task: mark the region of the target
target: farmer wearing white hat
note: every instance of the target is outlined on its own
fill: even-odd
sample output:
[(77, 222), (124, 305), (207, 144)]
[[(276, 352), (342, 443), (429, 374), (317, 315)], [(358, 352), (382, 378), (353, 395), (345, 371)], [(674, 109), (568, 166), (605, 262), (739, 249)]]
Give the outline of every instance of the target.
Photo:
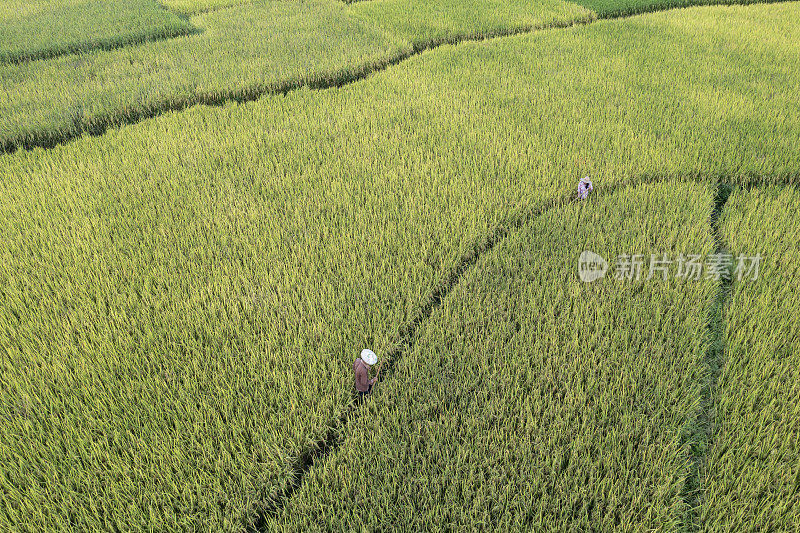
[(370, 369), (377, 361), (377, 355), (372, 351), (368, 349), (363, 349), (359, 358), (354, 361), (353, 368), (355, 375), (355, 386), (357, 394), (357, 399), (359, 403), (363, 401), (366, 396), (371, 392), (373, 386), (377, 381), (380, 370), (380, 366), (374, 378), (370, 379), (369, 374)]

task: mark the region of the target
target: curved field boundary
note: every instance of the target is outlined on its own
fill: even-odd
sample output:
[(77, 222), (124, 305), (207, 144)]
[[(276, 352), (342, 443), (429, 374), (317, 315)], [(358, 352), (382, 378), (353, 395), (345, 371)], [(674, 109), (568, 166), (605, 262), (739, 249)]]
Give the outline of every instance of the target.
[(686, 421), (695, 415), (705, 371), (707, 306), (715, 298), (717, 283), (707, 279), (692, 281), (649, 279), (646, 265), (640, 281), (620, 282), (614, 272), (594, 284), (581, 283), (576, 271), (579, 250), (591, 250), (609, 259), (624, 253), (682, 252), (713, 253), (714, 243), (707, 225), (714, 199), (715, 183), (665, 180), (612, 191), (541, 215), (510, 235), (477, 261), (419, 331), (414, 346), (344, 432), (342, 444), (325, 462), (310, 470), (305, 483), (276, 518), (267, 520), (272, 530), (305, 530), (317, 523), (353, 528), (363, 521), (367, 529), (426, 529), (425, 524), (445, 524), (457, 530), (476, 524), (495, 524), (499, 530), (575, 529), (672, 529), (683, 520), (682, 481), (689, 473), (689, 453), (681, 438)]
[[(288, 79), (273, 85), (234, 89), (214, 94), (205, 95), (194, 92), (183, 97), (164, 100), (130, 109), (120, 115), (105, 114), (90, 120), (81, 113), (74, 115), (71, 127), (64, 130), (42, 132), (18, 137), (12, 137), (0, 142), (0, 155), (12, 153), (20, 149), (30, 150), (36, 148), (50, 149), (86, 135), (94, 137), (102, 135), (110, 129), (133, 124), (170, 112), (181, 111), (197, 105), (217, 107), (232, 103), (244, 103), (257, 100), (263, 96), (285, 94), (301, 88), (316, 90), (339, 88), (362, 80), (424, 52), (446, 45), (456, 45), (463, 42), (484, 40), (530, 33), (542, 30), (590, 24), (595, 18), (584, 20), (557, 22), (532, 28), (523, 28), (506, 31), (494, 31), (487, 34), (457, 36), (415, 47), (409, 44), (407, 48), (387, 57), (383, 56), (366, 63), (339, 72), (317, 77)], [(643, 13), (624, 14), (607, 18), (625, 18)], [(768, 0), (763, 3), (784, 3)], [(728, 1), (718, 3), (728, 5)]]
[[(697, 530), (699, 526), (699, 512), (703, 465), (713, 440), (712, 424), (716, 386), (724, 364), (724, 308), (731, 291), (731, 281), (722, 279), (715, 296), (708, 309), (709, 348), (705, 359), (706, 379), (701, 388), (701, 404), (696, 413), (687, 423), (684, 444), (690, 449), (692, 460), (689, 477), (684, 487), (683, 496), (689, 510), (685, 525), (688, 530)], [(431, 317), (462, 279), (467, 271), (500, 243), (514, 233), (520, 231), (537, 218), (577, 201), (570, 195), (553, 196), (534, 210), (526, 212), (501, 224), (489, 235), (475, 246), (430, 294), (413, 319), (399, 329), (399, 336), (394, 343), (394, 349), (386, 354), (382, 380), (389, 379), (404, 355), (414, 349), (418, 331)], [(253, 531), (268, 531), (267, 519), (277, 517), (294, 494), (302, 485), (310, 469), (324, 461), (343, 442), (343, 433), (353, 417), (360, 416), (362, 408), (353, 402), (329, 428), (325, 437), (301, 453), (294, 464), (292, 480), (281, 492), (272, 496), (271, 503), (254, 521)], [(714, 208), (709, 221), (709, 229), (715, 241), (715, 253), (729, 251), (718, 223), (733, 188), (750, 190), (776, 186), (772, 183), (751, 183), (744, 187), (723, 179), (718, 181)], [(644, 176), (640, 179), (597, 188), (596, 197), (602, 197), (651, 183), (680, 180), (673, 176)], [(701, 175), (684, 180), (698, 183), (707, 182)], [(783, 188), (797, 188), (789, 183)]]
[[(555, 209), (562, 208), (575, 200), (569, 196), (563, 195), (551, 198), (534, 211), (528, 212), (498, 227), (485, 239), (477, 243), (470, 252), (464, 255), (459, 263), (430, 294), (413, 319), (399, 329), (399, 338), (393, 342), (394, 348), (386, 354), (382, 380), (390, 378), (402, 356), (414, 348), (417, 331), (431, 316), (460, 281), (464, 274), (485, 254), (490, 252), (509, 235), (523, 227), (530, 221)], [(273, 502), (256, 521), (254, 526), (256, 531), (266, 530), (265, 518), (269, 516), (276, 516), (282, 509), (285, 504), (302, 484), (305, 476), (312, 466), (324, 460), (327, 455), (336, 449), (341, 442), (341, 436), (351, 417), (357, 416), (360, 410), (356, 404), (352, 403), (348, 407), (329, 429), (326, 436), (301, 454), (293, 467), (294, 473), (292, 480), (281, 493), (274, 495)], [(604, 194), (621, 189), (617, 185), (604, 190)]]
[(510, 36), (547, 28), (562, 28), (592, 22), (598, 18), (594, 12), (578, 4), (556, 0), (539, 0), (534, 4), (524, 1), (516, 0), (505, 2), (502, 12), (484, 0), (463, 0), (454, 3), (446, 0), (425, 1), (421, 0), (373, 0), (355, 4), (349, 9), (353, 15), (371, 26), (380, 28), (386, 32), (410, 42), (417, 52), (448, 44), (455, 44), (462, 41), (475, 41), (496, 37)]
[(188, 25), (185, 27), (149, 34), (136, 35), (125, 39), (116, 39), (108, 38), (100, 39), (86, 43), (62, 46), (57, 48), (37, 51), (32, 53), (10, 55), (3, 59), (0, 63), (13, 64), (19, 64), (57, 58), (62, 56), (99, 51), (110, 51), (143, 44), (193, 35), (202, 34), (204, 29)]
[(228, 94), (212, 95), (198, 95), (175, 99), (136, 109), (129, 110), (124, 117), (106, 115), (87, 124), (83, 116), (77, 116), (73, 122), (73, 127), (70, 133), (43, 134), (24, 140), (12, 139), (0, 144), (0, 154), (11, 154), (20, 149), (29, 150), (39, 148), (48, 150), (68, 143), (83, 136), (98, 137), (103, 135), (110, 129), (136, 124), (145, 120), (155, 118), (167, 113), (183, 111), (195, 106), (220, 107), (230, 104), (242, 104), (255, 101), (266, 95), (283, 95), (299, 89), (306, 88), (313, 90), (321, 90), (341, 87), (365, 79), (374, 73), (384, 70), (390, 66), (398, 64), (414, 55), (414, 53), (403, 53), (387, 60), (377, 60), (372, 63), (362, 65), (350, 71), (342, 73), (336, 77), (315, 80), (291, 79), (267, 89), (241, 90), (232, 91)]

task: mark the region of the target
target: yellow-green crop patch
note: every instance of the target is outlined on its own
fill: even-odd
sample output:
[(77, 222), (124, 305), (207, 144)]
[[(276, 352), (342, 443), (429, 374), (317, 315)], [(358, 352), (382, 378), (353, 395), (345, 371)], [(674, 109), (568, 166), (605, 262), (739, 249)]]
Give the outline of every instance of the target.
[(499, 35), (505, 35), (544, 27), (565, 26), (594, 19), (594, 15), (589, 10), (575, 4), (558, 0), (512, 0), (508, 1), (488, 0), (372, 0), (354, 3), (351, 7), (352, 12), (366, 21), (413, 43), (415, 49), (422, 49), (446, 42), (452, 42), (470, 38), (480, 38)]
[[(120, 50), (98, 52), (78, 57), (65, 57), (33, 64), (0, 66), (0, 147), (50, 145), (87, 132), (105, 131), (106, 126), (129, 122), (199, 102), (216, 103), (230, 99), (248, 99), (269, 91), (278, 91), (304, 84), (318, 86), (350, 81), (411, 53), (412, 46), (356, 20), (339, 2), (316, 0), (307, 2), (277, 1), (208, 13), (192, 19), (202, 34)], [(624, 32), (634, 24), (642, 24), (657, 33), (666, 25), (674, 26), (664, 38), (697, 43), (690, 51), (692, 64), (710, 46), (700, 34), (706, 31), (725, 39), (715, 55), (724, 58), (738, 51), (746, 53), (744, 69), (761, 70), (758, 92), (770, 95), (771, 76), (787, 79), (786, 67), (797, 52), (792, 4), (784, 4), (767, 11), (715, 10), (712, 18), (700, 11), (655, 15), (623, 23)], [(619, 30), (601, 24), (601, 30), (592, 30), (589, 37), (600, 50), (587, 50), (568, 57), (577, 61), (592, 62), (572, 65), (572, 77), (565, 80), (564, 91), (577, 91), (557, 98), (583, 97), (588, 90), (602, 99), (603, 77), (596, 69), (601, 63), (595, 56), (606, 48)], [(757, 32), (738, 42), (737, 22), (750, 28), (781, 27), (783, 32), (772, 31), (759, 40)], [(738, 105), (742, 102), (706, 101), (699, 85), (685, 105)], [(767, 58), (780, 53), (783, 71), (751, 55), (768, 45)], [(739, 96), (742, 90), (753, 91), (732, 78), (728, 95), (721, 86), (715, 92), (726, 98)], [(776, 97), (785, 101), (790, 118), (796, 104), (789, 91)], [(585, 68), (598, 87), (586, 88), (578, 77)], [(605, 60), (625, 61), (624, 54), (610, 51)], [(490, 85), (502, 84), (501, 72), (492, 71)], [(663, 60), (674, 65), (682, 61), (665, 51)], [(636, 56), (647, 62), (647, 49), (640, 48)], [(629, 76), (644, 78), (649, 74), (632, 70)], [(790, 128), (793, 121), (777, 116), (778, 120)], [(769, 106), (773, 104), (755, 101), (744, 105)], [(605, 107), (623, 105), (622, 101), (604, 103)], [(722, 73), (714, 72), (707, 77), (718, 80)], [(620, 72), (625, 66), (619, 63), (612, 68)], [(587, 116), (587, 122), (603, 118)]]
[[(799, 167), (800, 114), (792, 95), (800, 82), (793, 60), (800, 41), (771, 36), (777, 18), (793, 36), (800, 26), (799, 8), (791, 4), (724, 11), (729, 24), (719, 24), (721, 9), (711, 8), (436, 49), (355, 84), (324, 91), (300, 90), (246, 104), (192, 108), (48, 150), (21, 151), (0, 157), (0, 350), (3, 381), (0, 390), (0, 529), (121, 529), (237, 529), (253, 519), (292, 474), (294, 459), (316, 441), (349, 403), (352, 359), (364, 345), (383, 353), (432, 292), (488, 234), (570, 190), (586, 171), (599, 188), (675, 175), (725, 177), (743, 183), (753, 180), (794, 181)], [(711, 47), (690, 32), (715, 34)]]
[(650, 274), (645, 266), (640, 280), (616, 280), (617, 269), (590, 284), (578, 279), (578, 257), (587, 246), (611, 262), (619, 255), (710, 254), (714, 247), (709, 224), (714, 195), (707, 185), (668, 182), (626, 189), (588, 203), (548, 212), (509, 237), (476, 263), (420, 330), (413, 349), (400, 360), (395, 373), (376, 388), (372, 398), (351, 417), (340, 446), (318, 467), (312, 468), (279, 517), (269, 522), (267, 530), (304, 531), (469, 529), (486, 527), (506, 531), (557, 530), (675, 530), (686, 513), (681, 491), (690, 466), (684, 430), (697, 413), (708, 345), (707, 314), (718, 284), (709, 278), (696, 281)]
[(154, 0), (4, 0), (0, 5), (0, 62), (29, 60), (99, 48), (117, 47), (148, 40), (185, 35), (193, 29), (189, 22), (165, 10)]
[[(257, 3), (253, 0), (161, 0), (162, 4), (172, 10), (179, 13), (190, 16), (205, 12), (229, 7)], [(264, 0), (268, 2), (273, 0)]]
[[(800, 326), (797, 318), (800, 314), (800, 247), (797, 243), (798, 191), (791, 188), (735, 191), (726, 205), (721, 227), (733, 257), (732, 268), (736, 269), (742, 255), (742, 267), (733, 276), (732, 292), (725, 310), (725, 358), (716, 390), (711, 446), (705, 469), (701, 513), (702, 522), (706, 531), (738, 530), (787, 531), (800, 528), (800, 461), (800, 406), (797, 400), (800, 396)], [(757, 269), (752, 258), (761, 256)]]
[(188, 36), (122, 49), (62, 57), (28, 64), (0, 65), (0, 147), (7, 150), (17, 145), (47, 145), (69, 139), (86, 131), (101, 131), (109, 125), (128, 122), (171, 109), (179, 109), (198, 102), (217, 103), (232, 99), (248, 99), (270, 91), (280, 91), (303, 84), (318, 85), (356, 78), (410, 51), (410, 46), (385, 35), (348, 15), (341, 3), (332, 0), (276, 1), (206, 13), (191, 20), (202, 32)]
[(614, 17), (654, 11), (702, 5), (718, 5), (749, 4), (781, 0), (576, 0), (577, 3), (591, 9), (601, 17)]

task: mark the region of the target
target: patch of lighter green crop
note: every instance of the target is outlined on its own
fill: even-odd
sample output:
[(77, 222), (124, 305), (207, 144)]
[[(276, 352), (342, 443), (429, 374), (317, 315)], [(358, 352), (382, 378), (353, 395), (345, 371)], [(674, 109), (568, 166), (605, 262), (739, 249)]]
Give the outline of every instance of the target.
[(311, 0), (305, 2), (275, 1), (212, 12), (193, 18), (192, 23), (202, 31), (187, 36), (118, 50), (105, 50), (15, 65), (0, 65), (0, 86), (4, 89), (0, 101), (0, 146), (7, 150), (16, 146), (47, 146), (71, 139), (85, 132), (101, 131), (110, 126), (136, 121), (173, 109), (181, 109), (196, 103), (223, 103), (229, 100), (248, 100), (269, 92), (278, 92), (303, 85), (329, 84), (356, 78), (383, 66), (410, 50), (410, 46), (349, 17), (342, 4), (329, 0)]
[(156, 1), (149, 0), (40, 0), (33, 2), (11, 0), (0, 3), (0, 63), (25, 61), (51, 57), (74, 52), (83, 52), (98, 48), (108, 48), (155, 39), (172, 37), (189, 33), (193, 26), (186, 20), (164, 10)]
[[(716, 393), (712, 440), (703, 480), (704, 490), (700, 508), (701, 522), (708, 531), (754, 528), (765, 530), (791, 529), (800, 523), (800, 501), (797, 490), (800, 468), (796, 459), (800, 420), (796, 399), (800, 394), (800, 382), (797, 371), (800, 360), (800, 330), (796, 318), (800, 309), (796, 295), (800, 276), (800, 251), (796, 237), (798, 190), (789, 187), (735, 191), (728, 202), (721, 221), (721, 229), (734, 257), (734, 267), (739, 266), (738, 257), (745, 256), (743, 276), (734, 275), (732, 292), (725, 310), (724, 363)], [(758, 270), (749, 270), (755, 256), (761, 256)]]

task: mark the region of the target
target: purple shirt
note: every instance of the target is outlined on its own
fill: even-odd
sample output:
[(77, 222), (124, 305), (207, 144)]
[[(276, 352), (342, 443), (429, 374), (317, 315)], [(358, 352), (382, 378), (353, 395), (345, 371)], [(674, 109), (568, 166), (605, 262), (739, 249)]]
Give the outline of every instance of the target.
[(579, 199), (584, 200), (588, 197), (589, 192), (593, 190), (593, 186), (591, 181), (587, 178), (585, 178), (580, 180), (578, 188), (578, 195)]
[(359, 358), (354, 361), (353, 368), (355, 375), (355, 387), (358, 392), (367, 392), (370, 390), (370, 386), (375, 382), (369, 378), (369, 366)]

